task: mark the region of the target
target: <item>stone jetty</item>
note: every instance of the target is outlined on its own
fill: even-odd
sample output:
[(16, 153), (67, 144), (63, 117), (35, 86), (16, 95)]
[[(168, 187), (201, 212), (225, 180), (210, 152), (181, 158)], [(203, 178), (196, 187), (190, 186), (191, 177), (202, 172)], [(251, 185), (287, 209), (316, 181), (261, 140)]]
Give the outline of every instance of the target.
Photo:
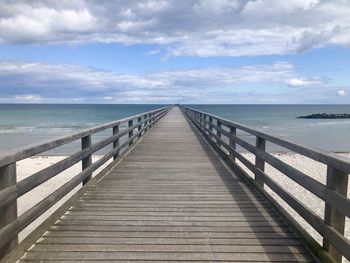
[(314, 119), (345, 119), (350, 118), (350, 114), (348, 113), (339, 113), (335, 114), (321, 113), (317, 113), (315, 114), (314, 114), (302, 116), (297, 117), (297, 118)]

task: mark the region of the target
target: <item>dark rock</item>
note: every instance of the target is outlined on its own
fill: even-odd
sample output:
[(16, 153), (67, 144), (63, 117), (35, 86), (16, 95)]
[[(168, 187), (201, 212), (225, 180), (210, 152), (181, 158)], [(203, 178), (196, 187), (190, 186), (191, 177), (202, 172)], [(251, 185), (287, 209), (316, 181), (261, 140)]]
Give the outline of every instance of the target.
[(350, 118), (350, 114), (346, 113), (329, 114), (325, 113), (318, 113), (309, 115), (304, 116), (300, 116), (296, 118), (314, 119), (343, 119)]

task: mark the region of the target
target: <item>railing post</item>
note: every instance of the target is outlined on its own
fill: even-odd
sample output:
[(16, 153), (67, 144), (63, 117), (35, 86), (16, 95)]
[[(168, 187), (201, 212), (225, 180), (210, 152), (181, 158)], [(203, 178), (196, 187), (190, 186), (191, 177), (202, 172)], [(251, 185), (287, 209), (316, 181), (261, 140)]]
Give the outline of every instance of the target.
[[(0, 167), (0, 190), (4, 189), (10, 186), (15, 185), (17, 181), (16, 174), (16, 162), (5, 166)], [(0, 210), (0, 228), (1, 228), (17, 219), (17, 198), (15, 200)], [(18, 234), (12, 240), (0, 248), (0, 259), (10, 252), (18, 243)]]
[[(144, 131), (145, 132), (146, 132), (148, 128), (147, 129), (147, 125), (148, 121), (144, 121), (144, 127), (146, 127)], [(148, 119), (147, 118), (147, 114), (144, 115), (144, 120)]]
[[(346, 197), (347, 196), (348, 180), (348, 174), (342, 171), (332, 167), (327, 166), (327, 174), (326, 187)], [(340, 212), (327, 203), (325, 203), (325, 207), (324, 222), (328, 225), (334, 228), (342, 235), (344, 235), (345, 223), (345, 216)], [(323, 239), (323, 246), (336, 261), (337, 262), (342, 262), (342, 254), (333, 246), (325, 239)]]
[[(236, 136), (236, 127), (230, 126), (230, 135), (232, 136)], [(231, 138), (230, 139), (230, 147), (235, 150), (236, 150), (236, 145), (235, 141)], [(232, 154), (233, 153), (230, 153), (231, 157), (231, 158), (234, 162), (236, 159)]]
[[(138, 117), (138, 124), (139, 124), (138, 128), (138, 132), (140, 132), (142, 128), (141, 124), (142, 125), (141, 123), (142, 119), (141, 117)], [(141, 137), (141, 133), (139, 133), (138, 137)]]
[[(87, 148), (91, 147), (91, 135), (86, 135), (88, 136), (82, 137), (81, 141), (82, 149), (83, 150)], [(90, 153), (88, 156), (83, 159), (82, 160), (82, 170), (84, 170), (89, 167), (92, 163), (92, 156)], [(90, 174), (83, 180), (82, 184), (84, 185), (92, 178), (92, 174)]]
[[(261, 150), (264, 151), (266, 150), (266, 140), (262, 138), (257, 136), (256, 139), (256, 148)], [(265, 161), (256, 155), (255, 156), (255, 167), (264, 172), (265, 168)], [(263, 188), (264, 184), (263, 179), (258, 173), (255, 173), (255, 180), (259, 186)]]
[[(220, 121), (218, 119), (217, 122), (217, 127), (220, 128), (222, 127), (222, 125)], [(221, 138), (221, 132), (217, 130), (217, 136), (220, 140)], [(217, 144), (219, 147), (220, 149), (221, 147), (221, 143), (219, 142), (217, 142)]]
[[(213, 130), (212, 126), (213, 122), (212, 118), (213, 117), (209, 116), (209, 126), (208, 124), (209, 128), (209, 131), (212, 132)], [(212, 138), (212, 136), (210, 133), (210, 138)]]
[[(117, 125), (113, 127), (113, 135), (115, 135), (119, 133), (119, 125)], [(114, 141), (113, 142), (113, 149), (117, 148), (119, 145), (119, 138)], [(119, 151), (113, 156), (113, 160), (116, 160), (117, 159), (119, 155)]]
[(152, 113), (149, 113), (149, 128), (153, 127), (152, 126)]
[[(130, 120), (128, 123), (128, 128), (132, 127), (133, 125), (133, 120)], [(133, 128), (130, 132), (129, 130), (128, 138), (129, 136), (129, 139), (130, 140), (130, 139), (133, 135)], [(130, 146), (131, 146), (133, 142), (133, 140), (129, 141), (129, 145)]]

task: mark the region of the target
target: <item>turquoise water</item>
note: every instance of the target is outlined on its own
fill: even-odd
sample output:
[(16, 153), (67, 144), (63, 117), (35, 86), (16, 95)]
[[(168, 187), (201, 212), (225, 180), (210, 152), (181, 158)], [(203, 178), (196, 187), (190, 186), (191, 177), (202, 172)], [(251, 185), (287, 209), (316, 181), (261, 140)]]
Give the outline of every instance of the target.
[[(5, 152), (9, 149), (26, 145), (65, 134), (74, 131), (147, 111), (158, 108), (165, 105), (71, 105), (58, 104), (54, 105), (32, 104), (0, 104), (0, 151)], [(315, 113), (350, 113), (350, 105), (192, 105), (192, 107), (253, 127), (267, 133), (281, 136), (313, 147), (336, 151), (350, 151), (350, 119), (336, 120), (324, 120), (296, 119), (297, 116)], [(50, 154), (67, 154), (79, 148), (79, 142), (64, 148), (55, 150)], [(99, 136), (108, 136), (110, 131), (106, 131)], [(280, 150), (276, 148), (269, 148), (273, 150)]]
[[(332, 151), (346, 152), (350, 152), (350, 119), (297, 119), (296, 116), (306, 115), (314, 113), (350, 113), (350, 105), (188, 105), (191, 107), (214, 114), (233, 121), (244, 124), (269, 134), (278, 136), (316, 148)], [(271, 150), (283, 150), (271, 144), (267, 146)]]

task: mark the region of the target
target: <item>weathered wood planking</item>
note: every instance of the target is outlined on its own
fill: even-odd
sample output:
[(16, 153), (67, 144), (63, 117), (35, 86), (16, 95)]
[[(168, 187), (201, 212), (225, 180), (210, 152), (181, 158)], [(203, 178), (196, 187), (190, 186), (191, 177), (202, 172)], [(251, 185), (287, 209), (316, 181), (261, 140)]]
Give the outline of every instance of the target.
[(23, 257), (19, 262), (48, 262), (52, 261), (81, 262), (88, 260), (92, 262), (125, 262), (132, 261), (173, 262), (184, 261), (267, 262), (271, 261), (286, 262), (307, 262), (315, 260), (307, 249), (303, 246), (301, 242), (281, 220), (264, 198), (247, 186), (226, 166), (221, 158), (209, 145), (194, 127), (188, 123), (178, 108), (173, 108), (124, 160), (91, 189), (59, 220), (49, 230)]

